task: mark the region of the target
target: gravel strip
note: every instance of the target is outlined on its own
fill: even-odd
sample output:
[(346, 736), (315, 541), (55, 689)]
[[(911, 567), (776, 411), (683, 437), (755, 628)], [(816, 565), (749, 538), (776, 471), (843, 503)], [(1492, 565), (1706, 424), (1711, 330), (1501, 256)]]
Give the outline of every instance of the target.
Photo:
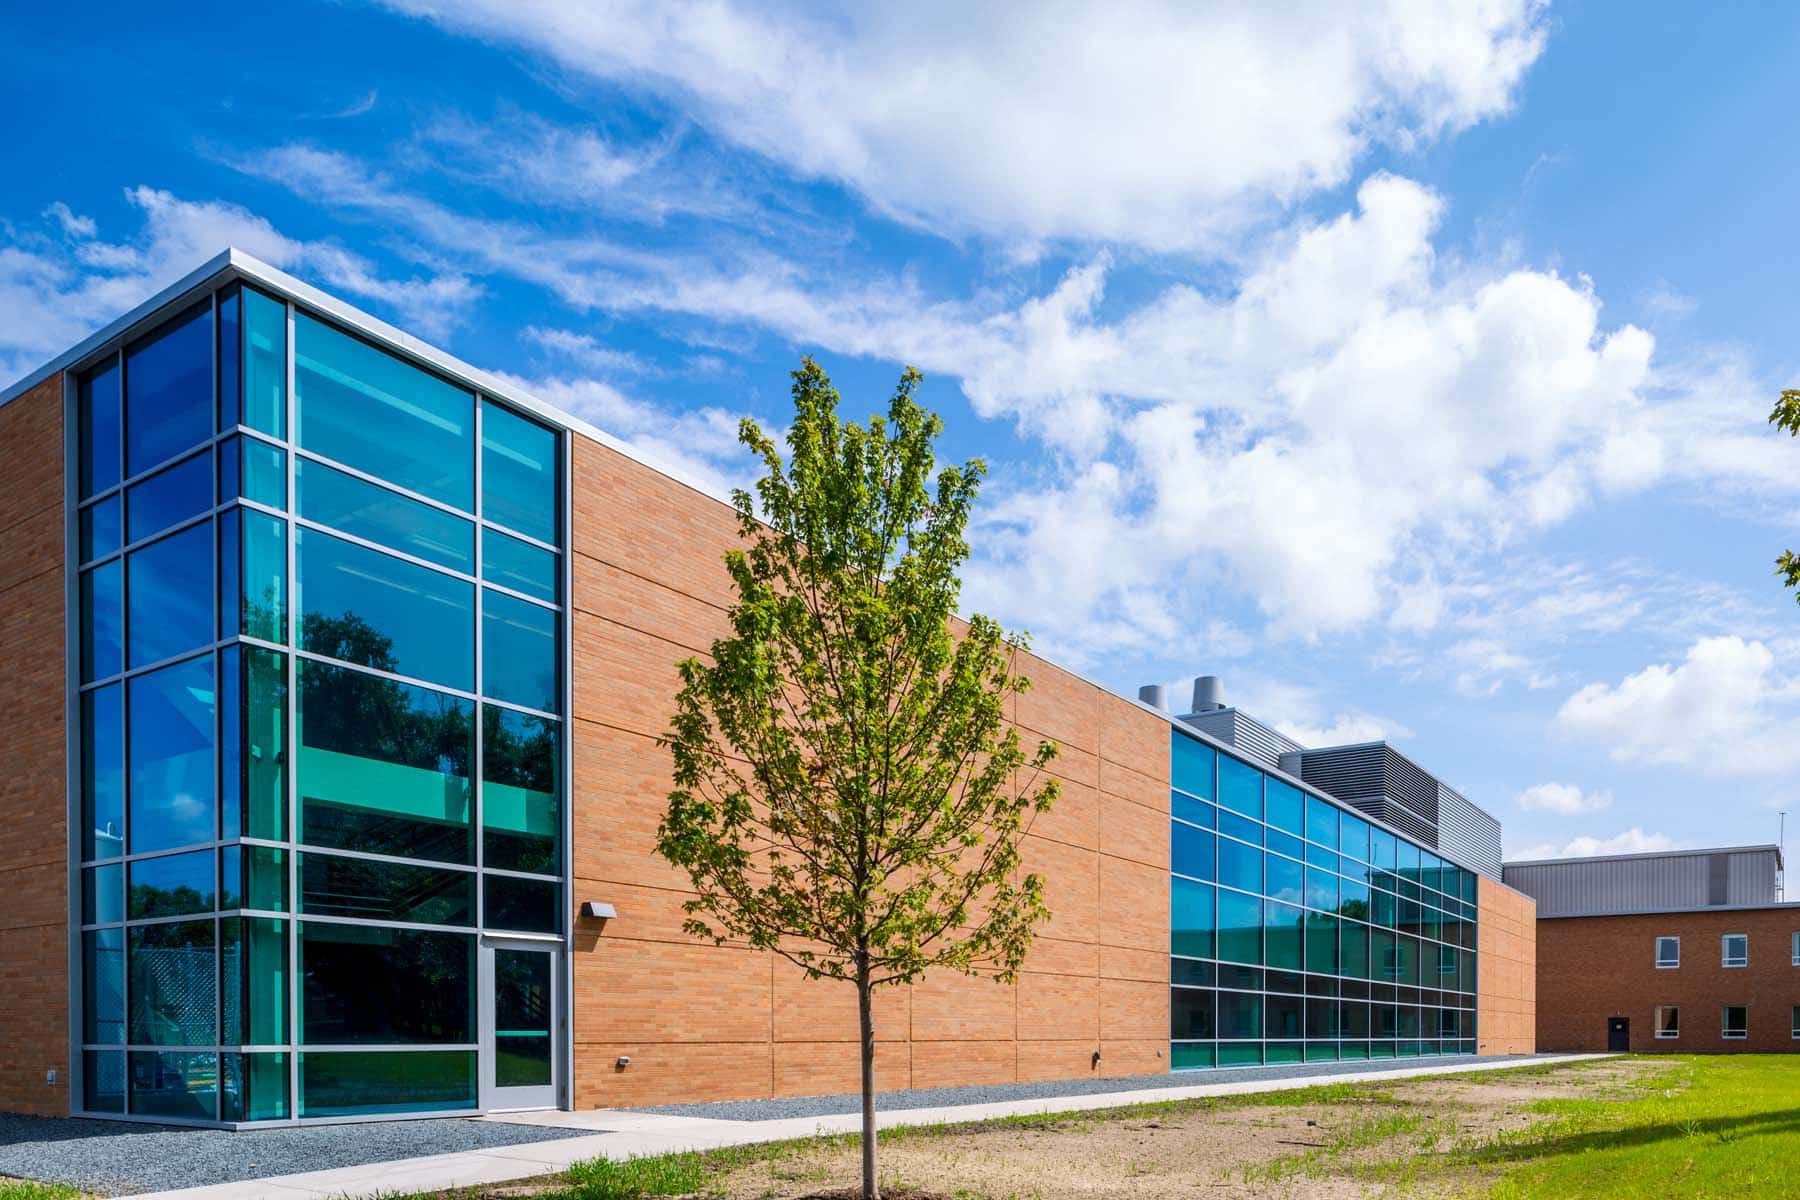
[(297, 1127), (237, 1132), (75, 1118), (40, 1118), (0, 1114), (0, 1174), (70, 1184), (93, 1194), (120, 1195), (213, 1184), (588, 1135), (599, 1131), (461, 1119), (434, 1119)]
[[(1165, 1074), (908, 1090), (879, 1093), (876, 1106), (880, 1112), (1033, 1099), (1074, 1097), (1161, 1088), (1297, 1078), (1321, 1078), (1368, 1070), (1531, 1062), (1535, 1056), (1485, 1056), (1463, 1055), (1413, 1059), (1321, 1063), (1220, 1069)], [(763, 1121), (858, 1113), (862, 1105), (859, 1093), (821, 1096), (655, 1106), (629, 1110), (718, 1120)]]

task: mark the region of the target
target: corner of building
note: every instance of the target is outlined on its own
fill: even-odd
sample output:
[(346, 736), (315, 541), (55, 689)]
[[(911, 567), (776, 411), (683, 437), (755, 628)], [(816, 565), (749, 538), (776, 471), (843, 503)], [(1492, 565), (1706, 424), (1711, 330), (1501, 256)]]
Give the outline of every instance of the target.
[(1529, 896), (1485, 875), (1478, 878), (1477, 958), (1478, 968), (1477, 1003), (1478, 1055), (1510, 1055), (1535, 1053), (1537, 1048), (1536, 1023), (1537, 922), (1535, 901)]

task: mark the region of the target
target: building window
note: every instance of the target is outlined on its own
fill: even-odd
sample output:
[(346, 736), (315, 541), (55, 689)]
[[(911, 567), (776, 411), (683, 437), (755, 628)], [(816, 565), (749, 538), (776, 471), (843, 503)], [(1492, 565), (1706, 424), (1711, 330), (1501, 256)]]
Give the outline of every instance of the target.
[(1748, 943), (1747, 934), (1727, 934), (1722, 936), (1722, 966), (1727, 968), (1746, 967), (1748, 958)]
[(1722, 1037), (1731, 1040), (1741, 1040), (1747, 1038), (1747, 1006), (1727, 1006), (1722, 1008)]
[(1656, 967), (1660, 969), (1671, 969), (1678, 968), (1680, 963), (1680, 938), (1671, 936), (1660, 936), (1655, 939)]
[(1791, 1010), (1791, 1037), (1796, 1040), (1800, 1040), (1800, 1006), (1793, 1006)]
[[(1679, 1008), (1675, 1006), (1659, 1006), (1655, 1009), (1654, 1020), (1654, 1030), (1656, 1039), (1674, 1039), (1679, 1037)], [(1796, 1009), (1797, 1014), (1800, 1014), (1800, 1009)]]
[(1791, 957), (1792, 965), (1800, 966), (1800, 931), (1796, 931), (1791, 936)]

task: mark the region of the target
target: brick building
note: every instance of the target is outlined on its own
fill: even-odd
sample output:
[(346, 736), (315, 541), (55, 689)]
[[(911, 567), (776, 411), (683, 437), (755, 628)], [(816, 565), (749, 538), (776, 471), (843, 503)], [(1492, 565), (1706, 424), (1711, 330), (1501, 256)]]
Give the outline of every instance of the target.
[[(680, 930), (686, 881), (651, 852), (670, 772), (655, 739), (668, 725), (678, 662), (724, 633), (731, 509), (585, 423), (237, 251), (228, 251), (0, 394), (0, 690), (0, 883), (12, 899), (0, 914), (0, 1110), (232, 1125), (840, 1092), (857, 1086), (854, 995), (749, 948), (696, 943)], [(1028, 835), (1025, 862), (1045, 877), (1051, 913), (1016, 985), (938, 975), (878, 1000), (878, 1079), (884, 1089), (1127, 1074), (1234, 1064), (1515, 1052), (1532, 1049), (1532, 903), (1499, 881), (1498, 826), (1390, 748), (1277, 746), (1216, 702), (1179, 717), (1029, 657), (1032, 688), (1009, 715), (1027, 737), (1057, 740), (1063, 799)]]
[(1537, 901), (1537, 1045), (1545, 1051), (1720, 1052), (1788, 1052), (1800, 1048), (1800, 905), (1778, 901), (1782, 858), (1777, 846), (1757, 846), (1505, 864), (1505, 880)]

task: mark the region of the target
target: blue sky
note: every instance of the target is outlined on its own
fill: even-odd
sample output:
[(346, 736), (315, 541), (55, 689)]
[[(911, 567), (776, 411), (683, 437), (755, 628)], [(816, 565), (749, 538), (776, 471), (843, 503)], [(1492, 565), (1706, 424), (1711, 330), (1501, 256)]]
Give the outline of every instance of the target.
[(16, 11), (0, 44), (0, 104), (12, 115), (0, 181), (0, 377), (15, 378), (231, 242), (530, 388), (718, 489), (746, 477), (734, 423), (744, 413), (779, 424), (797, 356), (819, 356), (857, 416), (882, 407), (903, 362), (922, 368), (952, 456), (983, 455), (992, 468), (965, 599), (1031, 634), (1038, 649), (1120, 690), (1218, 672), (1236, 702), (1313, 743), (1388, 736), (1503, 819), (1509, 856), (1770, 841), (1800, 754), (1800, 611), (1772, 578), (1772, 559), (1800, 524), (1800, 447), (1764, 425), (1775, 393), (1796, 383), (1793, 208), (1800, 172), (1790, 117), (1800, 14), (1770, 7), (1372, 3), (1349, 23), (1338, 6), (1036, 6), (999, 17), (944, 3), (855, 11), (810, 6), (398, 0), (388, 5), (188, 6), (178, 23), (141, 5)]

